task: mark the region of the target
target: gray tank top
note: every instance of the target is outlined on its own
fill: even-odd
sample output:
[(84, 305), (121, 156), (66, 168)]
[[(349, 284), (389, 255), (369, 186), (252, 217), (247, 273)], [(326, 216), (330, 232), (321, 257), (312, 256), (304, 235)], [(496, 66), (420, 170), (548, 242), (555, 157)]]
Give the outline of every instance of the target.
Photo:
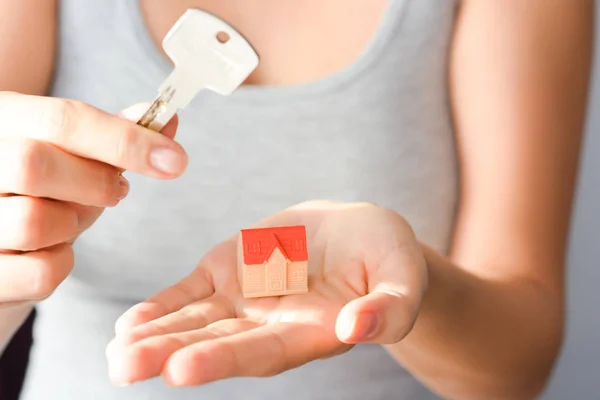
[[(362, 54), (342, 71), (310, 83), (283, 87), (243, 87), (229, 98), (205, 92), (180, 114), (179, 140), (189, 153), (189, 169), (179, 180), (161, 181), (129, 174), (131, 193), (117, 208), (109, 209), (76, 243), (76, 265), (72, 275), (51, 298), (40, 305), (30, 366), (23, 400), (140, 399), (351, 400), (436, 399), (378, 345), (362, 345), (337, 358), (314, 362), (272, 378), (227, 380), (195, 388), (167, 389), (159, 378), (118, 389), (109, 383), (104, 351), (113, 334), (114, 321), (129, 307), (189, 274), (206, 250), (246, 226), (298, 202), (313, 199), (374, 202), (397, 211), (409, 220), (421, 240), (444, 253), (450, 242), (458, 191), (457, 159), (447, 93), (447, 53), (458, 0), (391, 0), (376, 35)], [(154, 45), (142, 22), (138, 0), (60, 1), (60, 42), (52, 95), (80, 100), (114, 113), (134, 103), (153, 100), (158, 85), (171, 70), (171, 66)]]

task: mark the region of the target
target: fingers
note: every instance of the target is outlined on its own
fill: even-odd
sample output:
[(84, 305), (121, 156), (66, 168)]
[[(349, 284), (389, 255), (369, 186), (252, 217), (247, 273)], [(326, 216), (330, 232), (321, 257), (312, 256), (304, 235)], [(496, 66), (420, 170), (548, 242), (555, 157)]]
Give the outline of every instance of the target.
[(106, 164), (72, 155), (49, 143), (23, 138), (6, 138), (0, 140), (0, 161), (3, 172), (0, 176), (0, 193), (10, 193), (68, 201), (84, 205), (103, 207), (114, 206), (127, 195), (129, 188), (128, 181), (120, 175), (117, 169)]
[(341, 311), (337, 318), (335, 330), (339, 340), (348, 344), (363, 342), (386, 344), (396, 343), (406, 336), (413, 326), (428, 282), (427, 269), (421, 246), (418, 242), (409, 224), (399, 215), (391, 210), (367, 203), (352, 203), (345, 205), (327, 205), (338, 211), (328, 214), (327, 222), (324, 226), (326, 240), (325, 269), (337, 269), (339, 265), (350, 266), (361, 260), (360, 281), (347, 279), (346, 283), (362, 296), (350, 301)]
[(274, 375), (324, 356), (339, 344), (335, 336), (324, 332), (322, 327), (313, 324), (281, 323), (264, 325), (241, 333), (198, 342), (177, 350), (166, 362), (163, 369), (163, 377), (167, 383), (173, 386), (186, 386), (199, 385), (218, 380), (233, 377), (264, 377)]
[[(117, 114), (118, 117), (137, 123), (151, 105), (150, 103), (139, 103), (125, 109), (118, 113)], [(175, 137), (178, 125), (178, 116), (176, 115), (161, 129), (161, 134), (171, 139)]]
[(235, 317), (235, 313), (232, 305), (229, 300), (221, 296), (212, 296), (203, 300), (192, 303), (174, 312), (135, 327), (123, 335), (122, 341), (132, 343), (151, 337), (189, 331), (202, 328), (216, 321)]
[(67, 204), (44, 199), (20, 196), (12, 196), (8, 197), (0, 197), (0, 221), (2, 221), (2, 229), (0, 229), (0, 249), (7, 249), (19, 251), (27, 251), (36, 250), (65, 242), (75, 237), (79, 232), (78, 216), (75, 210), (70, 208)]
[(88, 229), (98, 218), (103, 212), (105, 208), (97, 207), (93, 207), (85, 206), (80, 204), (69, 202), (71, 203), (66, 203), (77, 213), (78, 219), (78, 227), (80, 233)]
[(368, 279), (369, 283), (369, 294), (354, 300), (347, 304), (341, 311), (336, 322), (336, 334), (340, 341), (350, 344), (365, 342), (384, 344), (393, 344), (402, 340), (411, 330), (416, 320), (424, 291), (423, 287), (427, 281), (425, 261), (414, 249), (395, 249), (386, 257)]
[(115, 325), (115, 331), (118, 336), (138, 325), (148, 322), (176, 311), (187, 305), (206, 298), (214, 293), (214, 288), (211, 280), (206, 272), (201, 268), (196, 268), (192, 273), (174, 285), (166, 289), (149, 298), (144, 302), (134, 306), (124, 313), (117, 321)]
[(109, 375), (113, 383), (120, 385), (129, 384), (134, 382), (148, 379), (161, 375), (166, 361), (172, 354), (188, 345), (231, 335), (251, 329), (257, 326), (255, 322), (237, 319), (224, 319), (213, 323), (207, 327), (178, 333), (150, 337), (132, 345), (125, 346), (117, 339), (110, 343), (106, 351), (109, 367)]
[(187, 157), (180, 145), (165, 136), (80, 102), (63, 99), (2, 93), (0, 97), (0, 120), (7, 122), (0, 132), (0, 136), (20, 136), (53, 144), (66, 151), (81, 157), (96, 160), (123, 169), (158, 178), (173, 178), (182, 174), (187, 166)]
[(414, 324), (417, 310), (401, 294), (394, 293), (375, 292), (350, 303), (341, 311), (336, 323), (336, 334), (342, 342), (350, 344), (365, 343), (394, 344), (403, 339), (410, 331)]
[(179, 120), (177, 115), (175, 115), (162, 129), (160, 133), (165, 136), (173, 140), (177, 132)]
[(8, 302), (40, 300), (48, 297), (69, 274), (73, 266), (74, 258), (71, 246), (64, 244), (33, 252), (18, 254), (0, 254), (0, 303)]

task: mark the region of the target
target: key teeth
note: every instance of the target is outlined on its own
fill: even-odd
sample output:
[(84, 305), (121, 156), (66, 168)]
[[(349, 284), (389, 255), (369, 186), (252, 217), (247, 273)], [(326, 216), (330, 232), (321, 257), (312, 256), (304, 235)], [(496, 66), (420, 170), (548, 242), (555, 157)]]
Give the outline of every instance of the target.
[[(203, 88), (221, 95), (228, 96), (233, 94), (259, 64), (259, 56), (250, 43), (234, 28), (216, 16), (198, 9), (188, 9), (169, 31), (163, 40), (163, 49), (176, 66), (159, 87), (157, 96), (152, 106), (139, 122), (158, 132), (178, 111), (187, 107)], [(227, 47), (210, 48), (206, 53), (197, 54), (204, 41), (199, 39), (197, 35), (214, 34), (221, 30), (226, 31), (231, 37)], [(190, 59), (189, 52), (194, 54), (195, 59)], [(177, 34), (185, 36), (180, 38), (177, 43)], [(200, 78), (199, 74), (207, 74)]]

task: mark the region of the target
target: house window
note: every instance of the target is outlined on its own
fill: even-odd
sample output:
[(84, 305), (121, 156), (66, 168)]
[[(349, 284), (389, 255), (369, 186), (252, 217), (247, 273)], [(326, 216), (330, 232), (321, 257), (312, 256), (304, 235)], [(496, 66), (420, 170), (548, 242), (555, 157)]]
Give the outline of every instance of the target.
[(290, 280), (294, 282), (299, 282), (304, 280), (305, 276), (304, 272), (302, 268), (294, 268), (290, 275)]
[(264, 282), (264, 269), (260, 266), (248, 266), (246, 271), (246, 275), (247, 279), (246, 282), (249, 287), (255, 288), (259, 288)]
[(253, 281), (260, 280), (261, 278), (262, 272), (261, 268), (257, 267), (252, 267), (254, 268), (250, 268), (249, 275), (249, 276)]
[(299, 239), (293, 241), (292, 246), (293, 251), (298, 251), (298, 252), (306, 250), (305, 249), (305, 245), (304, 241), (305, 240)]
[(260, 242), (256, 241), (257, 242), (252, 242), (247, 244), (246, 247), (248, 255), (249, 254), (260, 254), (261, 249)]
[(273, 280), (280, 280), (282, 279), (282, 275), (280, 271), (274, 270), (275, 271), (270, 271), (270, 278)]

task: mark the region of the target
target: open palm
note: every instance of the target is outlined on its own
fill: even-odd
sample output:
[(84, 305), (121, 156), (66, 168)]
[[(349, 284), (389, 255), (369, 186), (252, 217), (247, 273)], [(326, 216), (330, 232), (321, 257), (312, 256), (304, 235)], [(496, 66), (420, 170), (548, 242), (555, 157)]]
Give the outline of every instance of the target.
[(408, 224), (397, 214), (370, 204), (346, 204), (326, 202), (309, 202), (293, 207), (260, 222), (256, 227), (296, 225), (306, 225), (309, 260), (309, 290), (306, 294), (250, 299), (243, 298), (237, 272), (237, 235), (213, 248), (189, 276), (129, 310), (117, 321), (116, 336), (107, 349), (111, 379), (119, 385), (161, 376), (171, 385), (197, 385), (236, 376), (270, 376), (315, 360), (343, 353), (359, 342), (394, 343), (402, 339), (412, 328), (426, 284), (426, 269), (421, 250)]

